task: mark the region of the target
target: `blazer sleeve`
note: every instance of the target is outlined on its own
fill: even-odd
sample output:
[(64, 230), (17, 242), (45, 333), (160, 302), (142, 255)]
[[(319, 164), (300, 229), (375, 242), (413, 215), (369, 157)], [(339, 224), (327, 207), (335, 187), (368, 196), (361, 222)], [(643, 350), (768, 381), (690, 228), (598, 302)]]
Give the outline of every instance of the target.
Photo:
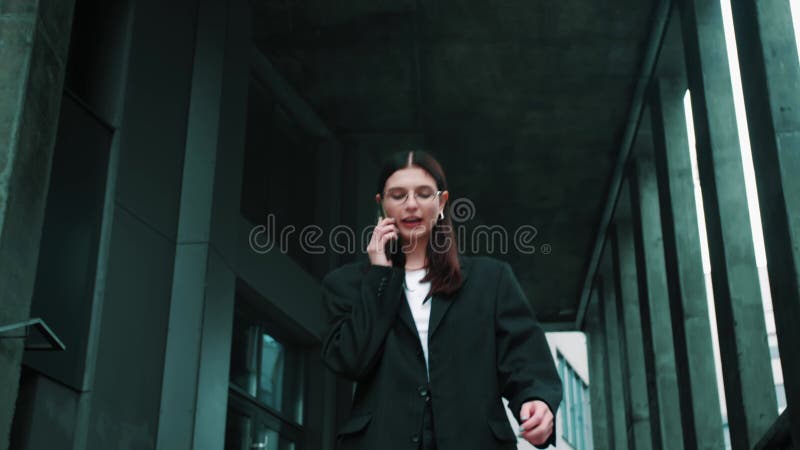
[[(496, 314), (496, 336), (499, 379), (503, 397), (509, 400), (509, 406), (516, 419), (521, 423), (519, 416), (522, 404), (531, 400), (542, 400), (549, 406), (555, 420), (557, 410), (562, 398), (562, 384), (557, 372), (545, 335), (509, 264), (503, 262), (497, 291)], [(555, 445), (556, 431), (554, 422), (553, 432), (544, 445), (536, 448), (546, 448), (551, 445)]]
[(359, 381), (369, 374), (381, 356), (386, 335), (395, 320), (400, 303), (403, 275), (399, 270), (392, 267), (370, 265), (366, 273), (357, 270), (357, 275), (353, 276), (341, 270), (332, 272), (323, 279), (323, 302), (327, 317), (327, 331), (323, 334), (322, 353), (323, 362), (334, 372), (348, 379)]

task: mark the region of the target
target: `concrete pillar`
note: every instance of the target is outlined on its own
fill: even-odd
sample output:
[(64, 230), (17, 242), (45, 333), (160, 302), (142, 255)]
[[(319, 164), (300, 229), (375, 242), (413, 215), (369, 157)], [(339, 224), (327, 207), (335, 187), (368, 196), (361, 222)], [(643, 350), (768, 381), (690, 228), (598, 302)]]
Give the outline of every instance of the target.
[(652, 139), (647, 127), (641, 126), (634, 146), (635, 157), (630, 180), (636, 256), (640, 289), (639, 296), (646, 345), (645, 352), (651, 353), (652, 363), (648, 363), (648, 379), (653, 383), (650, 398), (651, 425), (660, 448), (673, 449), (692, 448), (683, 441), (687, 436), (683, 431), (682, 421), (683, 413), (679, 397), (672, 324), (666, 278), (658, 196), (652, 150)]
[[(190, 449), (195, 450), (215, 450), (225, 447), (225, 427), (228, 410), (228, 384), (219, 380), (227, 380), (230, 375), (230, 357), (234, 315), (233, 301), (236, 288), (236, 275), (217, 252), (213, 251), (208, 255), (205, 277), (206, 284), (204, 292), (205, 297), (203, 302), (202, 340), (199, 345), (199, 355), (197, 367), (197, 393), (193, 420), (194, 426)], [(175, 447), (160, 446), (156, 448), (171, 450)]]
[[(19, 322), (28, 318), (34, 285), (54, 143), (57, 127), (75, 0), (46, 1), (28, 0), (0, 0), (0, 59), (2, 66), (0, 73), (0, 287), (0, 325)], [(18, 389), (23, 348), (22, 340), (0, 340), (0, 448), (7, 448)]]
[(800, 181), (797, 176), (800, 171), (800, 112), (797, 107), (800, 103), (800, 66), (798, 59), (789, 2), (758, 2), (751, 0), (731, 0), (736, 32), (742, 82), (751, 144), (754, 149), (753, 160), (757, 183), (771, 292), (793, 441), (800, 444), (800, 361), (795, 352), (800, 345), (800, 294), (798, 279), (800, 272)]
[(644, 351), (638, 293), (638, 282), (630, 215), (630, 197), (628, 185), (624, 182), (617, 203), (613, 232), (611, 236), (617, 287), (617, 311), (625, 354), (626, 363), (624, 367), (622, 377), (627, 381), (628, 395), (626, 411), (627, 415), (629, 448), (640, 450), (651, 450), (653, 445), (650, 423), (647, 384)]
[(684, 83), (672, 80), (658, 80), (651, 91), (651, 124), (654, 140), (655, 160), (665, 253), (666, 270), (675, 341), (675, 349), (682, 403), (687, 417), (685, 432), (693, 434), (698, 449), (724, 449), (724, 443), (719, 394), (715, 388), (717, 384), (713, 353), (705, 280), (703, 269), (690, 154), (683, 101)]
[[(310, 309), (304, 306), (318, 298), (314, 283), (301, 281), (290, 271), (274, 275), (281, 283), (262, 274), (287, 266), (281, 254), (269, 262), (250, 248), (247, 237), (252, 225), (244, 221), (239, 210), (242, 183), (241, 168), (243, 163), (248, 86), (251, 79), (250, 11), (246, 0), (237, 0), (224, 3), (207, 0), (200, 3), (197, 46), (195, 55), (180, 213), (166, 361), (162, 391), (171, 395), (161, 399), (157, 448), (171, 450), (180, 448), (198, 450), (223, 448), (228, 407), (228, 383), (218, 382), (228, 379), (236, 288), (246, 285), (258, 295), (279, 303), (280, 297), (274, 292), (285, 289), (298, 295), (291, 298), (299, 310)], [(334, 379), (323, 376), (319, 359), (308, 361), (307, 373), (314, 374), (304, 394), (306, 403), (320, 406), (303, 423), (308, 448), (329, 449), (333, 441), (327, 437), (333, 434), (332, 415), (324, 413), (323, 408), (333, 406), (323, 400), (329, 394), (324, 385)], [(301, 322), (314, 322), (294, 311), (288, 315)], [(297, 289), (297, 283), (306, 284), (308, 290)], [(316, 318), (320, 316), (312, 311), (304, 315)], [(280, 93), (284, 99), (294, 92)], [(195, 192), (184, 194), (189, 186)], [(174, 315), (172, 310), (185, 311)]]
[(587, 349), (589, 357), (589, 366), (591, 414), (593, 447), (599, 449), (613, 449), (613, 431), (608, 410), (609, 404), (607, 390), (608, 381), (606, 363), (606, 342), (598, 295), (596, 286), (590, 295), (586, 318)]
[[(210, 234), (215, 170), (218, 146), (225, 50), (227, 7), (221, 2), (201, 2), (198, 13), (196, 45), (194, 55), (185, 153), (183, 167), (173, 273), (173, 281), (170, 302), (156, 443), (157, 449), (186, 450), (198, 448), (194, 439), (196, 430), (196, 417), (203, 412), (198, 409), (201, 356), (201, 343), (207, 342), (204, 335), (207, 329), (213, 332), (207, 321), (221, 315), (232, 318), (233, 278), (229, 282), (229, 292), (224, 300), (229, 306), (224, 312), (209, 316), (205, 316), (205, 302), (211, 300), (206, 293), (208, 270), (213, 251), (210, 242)], [(204, 424), (224, 435), (224, 427)], [(230, 330), (231, 325), (227, 323), (224, 329)], [(224, 422), (224, 410), (220, 420)]]
[(777, 416), (777, 404), (773, 382), (761, 294), (748, 211), (741, 155), (726, 48), (720, 0), (683, 0), (679, 2), (688, 80), (691, 94), (699, 174), (702, 188), (716, 312), (731, 441), (734, 448), (750, 448), (762, 437)]
[(628, 448), (626, 410), (626, 382), (623, 378), (623, 355), (622, 351), (624, 344), (620, 335), (618, 322), (616, 293), (611, 252), (611, 244), (607, 242), (601, 264), (601, 275), (598, 281), (598, 288), (600, 295), (600, 305), (606, 338), (607, 382), (609, 395), (608, 402), (610, 409), (609, 419), (613, 428), (614, 448)]

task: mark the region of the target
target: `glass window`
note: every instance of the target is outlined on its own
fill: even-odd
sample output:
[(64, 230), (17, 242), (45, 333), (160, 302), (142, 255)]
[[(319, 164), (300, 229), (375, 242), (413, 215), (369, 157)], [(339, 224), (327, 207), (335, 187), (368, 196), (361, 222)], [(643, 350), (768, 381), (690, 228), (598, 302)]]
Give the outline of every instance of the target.
[(566, 363), (564, 357), (558, 354), (559, 372), (562, 382), (563, 389), (562, 412), (562, 434), (564, 438), (568, 439), (571, 427), (570, 413), (571, 409), (568, 407), (569, 403), (571, 387), (568, 383), (565, 382), (568, 378)]
[(270, 241), (275, 244), (271, 251), (285, 253), (312, 275), (315, 255), (304, 249), (299, 237), (300, 230), (318, 223), (315, 215), (317, 186), (313, 174), (317, 166), (317, 147), (315, 141), (304, 135), (276, 99), (273, 92), (254, 77), (250, 82), (248, 93), (244, 156), (240, 210), (241, 214), (252, 223), (267, 226), (261, 244), (266, 246)]
[(303, 374), (302, 354), (276, 339), (261, 326), (256, 324), (242, 313), (236, 312), (234, 321), (233, 344), (230, 371), (231, 384), (238, 388), (241, 392), (282, 413), (289, 419), (302, 424)]
[(234, 410), (232, 411), (229, 410), (227, 414), (226, 423), (225, 446), (225, 450), (250, 450), (252, 429), (252, 422), (250, 418)]
[(561, 413), (562, 421), (562, 436), (572, 447), (580, 449), (587, 448), (587, 436), (590, 432), (588, 417), (588, 387), (563, 356), (559, 352), (557, 356), (559, 372), (562, 380), (564, 393), (563, 403), (563, 409)]
[(287, 337), (286, 330), (273, 330), (266, 317), (247, 302), (238, 299), (234, 315), (230, 370), (229, 400), (226, 427), (225, 450), (294, 450), (303, 435), (304, 371), (305, 351)]
[(264, 422), (256, 420), (245, 414), (239, 412), (234, 409), (228, 412), (226, 427), (225, 446), (225, 450), (253, 450), (257, 449), (272, 450), (296, 450), (296, 444), (293, 440), (283, 435), (278, 431), (272, 428)]
[(568, 436), (568, 440), (572, 443), (576, 443), (575, 435), (575, 431), (577, 423), (577, 414), (575, 400), (577, 392), (576, 387), (575, 378), (573, 374), (568, 369), (567, 374), (567, 379), (570, 386), (569, 411), (570, 421), (570, 431)]
[[(576, 435), (576, 443), (578, 448), (584, 448), (583, 424), (584, 420), (582, 413), (578, 418), (575, 429)], [(583, 403), (584, 389), (577, 389), (576, 402), (576, 410), (585, 411), (583, 408)], [(576, 373), (576, 381), (581, 388), (582, 381), (577, 377)]]

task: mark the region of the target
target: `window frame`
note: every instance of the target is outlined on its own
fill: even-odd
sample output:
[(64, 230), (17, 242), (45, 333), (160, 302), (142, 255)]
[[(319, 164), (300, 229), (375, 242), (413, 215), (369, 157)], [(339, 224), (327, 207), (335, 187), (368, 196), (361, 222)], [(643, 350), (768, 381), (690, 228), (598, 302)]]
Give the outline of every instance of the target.
[[(305, 433), (308, 420), (309, 409), (306, 404), (310, 386), (310, 360), (315, 339), (299, 325), (256, 291), (241, 280), (237, 278), (234, 312), (234, 320), (231, 331), (232, 335), (237, 316), (245, 316), (249, 322), (257, 327), (259, 336), (257, 352), (260, 366), (263, 348), (263, 335), (267, 334), (283, 346), (287, 353), (293, 353), (299, 364), (300, 380), (297, 390), (301, 398), (298, 404), (285, 412), (266, 403), (235, 383), (231, 373), (228, 380), (228, 402), (226, 416), (227, 421), (232, 410), (238, 414), (249, 418), (256, 423), (261, 423), (270, 429), (276, 431), (282, 439), (287, 439), (294, 443), (294, 448), (300, 450), (305, 448)], [(293, 402), (297, 399), (284, 398), (282, 402)], [(236, 342), (232, 339), (231, 346)]]

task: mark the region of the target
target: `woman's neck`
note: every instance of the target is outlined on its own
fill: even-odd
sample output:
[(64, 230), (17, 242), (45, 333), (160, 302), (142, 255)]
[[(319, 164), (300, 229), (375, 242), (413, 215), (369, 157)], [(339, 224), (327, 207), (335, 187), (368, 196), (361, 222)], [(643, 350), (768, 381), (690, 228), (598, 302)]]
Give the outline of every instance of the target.
[(419, 241), (418, 245), (413, 246), (411, 250), (405, 254), (405, 270), (414, 270), (422, 268), (427, 265), (426, 256), (427, 242), (423, 243)]

